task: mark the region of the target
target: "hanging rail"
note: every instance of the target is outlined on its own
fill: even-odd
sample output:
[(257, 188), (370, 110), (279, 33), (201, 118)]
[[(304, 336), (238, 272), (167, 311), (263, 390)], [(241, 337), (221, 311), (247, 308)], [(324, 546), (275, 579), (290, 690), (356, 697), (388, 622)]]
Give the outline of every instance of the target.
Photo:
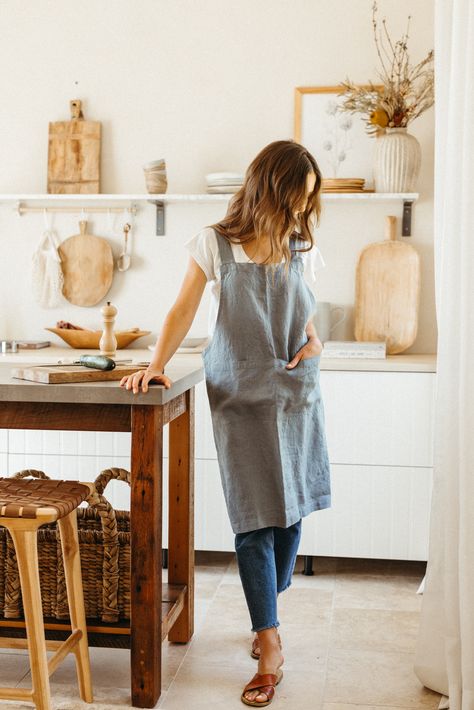
[(21, 203), (18, 203), (15, 209), (19, 216), (25, 213), (42, 213), (47, 212), (51, 213), (55, 212), (64, 213), (116, 213), (127, 212), (133, 214), (137, 214), (137, 207), (133, 205), (129, 207), (95, 207), (91, 206), (85, 207), (76, 207), (72, 206), (58, 207), (34, 207), (26, 206)]

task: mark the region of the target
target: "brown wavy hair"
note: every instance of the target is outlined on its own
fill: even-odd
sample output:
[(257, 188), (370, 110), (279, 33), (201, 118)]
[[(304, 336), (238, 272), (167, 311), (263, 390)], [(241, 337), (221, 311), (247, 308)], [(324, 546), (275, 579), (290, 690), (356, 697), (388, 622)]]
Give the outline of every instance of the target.
[[(231, 243), (244, 243), (256, 237), (257, 247), (260, 239), (269, 235), (271, 252), (265, 261), (260, 263), (276, 266), (284, 260), (286, 272), (291, 258), (289, 240), (290, 236), (297, 236), (309, 245), (296, 251), (308, 251), (314, 246), (313, 228), (319, 224), (321, 210), (320, 195), (322, 176), (316, 161), (309, 151), (300, 144), (292, 140), (279, 140), (271, 143), (261, 150), (247, 168), (242, 187), (230, 200), (227, 213), (223, 220), (209, 226), (213, 228)], [(306, 179), (309, 172), (314, 172), (316, 179), (314, 189), (308, 197), (304, 211), (295, 218), (294, 213), (302, 204), (306, 196)]]

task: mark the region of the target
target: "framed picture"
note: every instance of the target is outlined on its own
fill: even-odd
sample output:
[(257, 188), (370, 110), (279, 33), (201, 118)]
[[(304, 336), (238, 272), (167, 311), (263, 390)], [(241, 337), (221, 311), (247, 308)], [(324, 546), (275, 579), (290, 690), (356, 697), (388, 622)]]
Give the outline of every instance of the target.
[(295, 87), (295, 116), (294, 139), (306, 147), (314, 156), (324, 178), (365, 178), (364, 189), (373, 189), (373, 155), (376, 139), (367, 134), (365, 121), (362, 114), (353, 114), (340, 111), (339, 107), (344, 98), (337, 95), (344, 90), (339, 85), (328, 87)]

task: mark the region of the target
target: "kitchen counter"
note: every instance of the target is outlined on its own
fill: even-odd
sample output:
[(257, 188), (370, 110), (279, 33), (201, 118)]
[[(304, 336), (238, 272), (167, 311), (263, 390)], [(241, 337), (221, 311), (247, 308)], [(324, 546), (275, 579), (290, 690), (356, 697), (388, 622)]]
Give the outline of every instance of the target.
[[(437, 353), (403, 354), (390, 355), (382, 359), (360, 358), (334, 358), (322, 357), (320, 367), (322, 371), (327, 370), (417, 372), (436, 372)], [(0, 354), (0, 364), (18, 364), (25, 363), (51, 364), (62, 360), (70, 361), (85, 353), (96, 354), (98, 350), (74, 350), (68, 347), (53, 346), (37, 350), (21, 350), (17, 353)], [(198, 376), (202, 380), (202, 372), (199, 371), (202, 366), (202, 359), (201, 354), (193, 354), (175, 353), (166, 367), (166, 373), (173, 382), (178, 378)], [(131, 358), (135, 362), (149, 362), (153, 354), (149, 349), (128, 348), (117, 351), (116, 360)], [(153, 393), (153, 401), (145, 400), (152, 392), (142, 397), (144, 403), (165, 402), (172, 390), (168, 390), (161, 395)], [(2, 386), (8, 383), (8, 368), (1, 367), (2, 377), (0, 382)], [(112, 388), (117, 385), (113, 383), (101, 383), (103, 387)], [(59, 385), (63, 387), (73, 388), (75, 385)], [(39, 386), (44, 394), (44, 384)], [(123, 402), (123, 398), (117, 401)]]

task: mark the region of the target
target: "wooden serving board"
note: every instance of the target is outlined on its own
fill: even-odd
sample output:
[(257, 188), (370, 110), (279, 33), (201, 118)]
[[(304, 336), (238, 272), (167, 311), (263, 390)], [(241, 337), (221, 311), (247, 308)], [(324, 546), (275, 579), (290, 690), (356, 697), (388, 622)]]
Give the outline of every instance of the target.
[(70, 102), (71, 114), (71, 120), (54, 122), (49, 123), (48, 160), (48, 169), (47, 192), (54, 194), (96, 194), (100, 192), (100, 162), (101, 128), (100, 122), (84, 120), (80, 100), (74, 100)]
[(80, 234), (72, 236), (63, 241), (58, 249), (64, 279), (62, 291), (65, 298), (71, 303), (81, 306), (94, 306), (105, 297), (112, 284), (114, 264), (111, 246), (106, 239), (87, 233), (87, 222), (84, 220), (79, 222)]
[(19, 368), (13, 368), (10, 375), (14, 378), (27, 380), (39, 383), (50, 384), (72, 383), (119, 380), (125, 376), (136, 372), (145, 367), (138, 365), (116, 365), (115, 369), (108, 371), (89, 368), (82, 366), (27, 366)]
[(386, 341), (386, 354), (394, 354), (402, 352), (412, 345), (417, 335), (420, 288), (420, 260), (418, 252), (412, 247), (396, 240), (396, 217), (387, 216), (386, 221), (387, 240), (369, 245), (359, 255), (356, 272), (355, 320), (354, 337), (359, 341)]

